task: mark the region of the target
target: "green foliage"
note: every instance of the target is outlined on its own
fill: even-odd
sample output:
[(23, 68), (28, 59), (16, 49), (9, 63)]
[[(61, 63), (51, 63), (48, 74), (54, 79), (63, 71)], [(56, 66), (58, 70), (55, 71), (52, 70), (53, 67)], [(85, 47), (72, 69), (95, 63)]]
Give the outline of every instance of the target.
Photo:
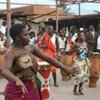
[(38, 25), (39, 30), (40, 29), (44, 27), (44, 23), (42, 22), (41, 21)]

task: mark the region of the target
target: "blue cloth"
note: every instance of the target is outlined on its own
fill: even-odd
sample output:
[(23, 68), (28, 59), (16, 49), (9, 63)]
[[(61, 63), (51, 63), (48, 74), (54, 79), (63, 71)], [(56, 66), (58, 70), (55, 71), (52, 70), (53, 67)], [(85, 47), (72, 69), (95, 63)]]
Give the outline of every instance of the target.
[(76, 53), (80, 59), (85, 59), (86, 57), (86, 48), (80, 48), (78, 52)]
[(73, 35), (74, 34), (70, 32), (69, 31), (68, 36), (72, 37)]

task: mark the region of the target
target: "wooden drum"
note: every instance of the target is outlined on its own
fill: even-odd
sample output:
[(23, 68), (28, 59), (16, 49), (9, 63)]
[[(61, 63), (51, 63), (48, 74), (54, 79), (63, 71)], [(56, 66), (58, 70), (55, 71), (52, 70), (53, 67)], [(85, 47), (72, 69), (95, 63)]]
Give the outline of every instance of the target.
[(44, 61), (42, 62), (38, 62), (39, 67), (38, 68), (37, 76), (40, 82), (41, 92), (42, 100), (47, 100), (50, 96), (49, 82), (50, 77), (51, 73), (50, 64)]
[(99, 79), (100, 71), (100, 53), (95, 53), (90, 57), (89, 58), (91, 62), (90, 74), (89, 81), (89, 87), (96, 87), (98, 85), (96, 84), (98, 79)]
[[(60, 61), (61, 63), (68, 67), (71, 67), (72, 65), (72, 55), (68, 54), (64, 52), (61, 53)], [(62, 81), (66, 81), (70, 79), (70, 75), (69, 77), (65, 72), (61, 70), (62, 80)]]

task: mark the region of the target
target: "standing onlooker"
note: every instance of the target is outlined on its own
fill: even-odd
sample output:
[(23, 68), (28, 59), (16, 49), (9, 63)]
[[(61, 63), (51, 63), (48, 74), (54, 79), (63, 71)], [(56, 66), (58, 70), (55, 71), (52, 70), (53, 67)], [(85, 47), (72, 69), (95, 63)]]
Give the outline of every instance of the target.
[(67, 38), (63, 32), (61, 29), (58, 37), (58, 48), (59, 46), (58, 50), (58, 54), (59, 58), (57, 59), (60, 59), (60, 53), (63, 51), (65, 51), (67, 43)]
[[(57, 44), (57, 40), (56, 42), (57, 37), (56, 36), (53, 32), (54, 31), (53, 26), (49, 25), (51, 26), (48, 26), (48, 31), (44, 36), (41, 42), (42, 42), (41, 45), (43, 52), (44, 52), (50, 56), (54, 58), (56, 58), (57, 52), (57, 46), (58, 48)], [(52, 66), (51, 69), (53, 77), (54, 82), (54, 86), (57, 87), (58, 87), (57, 82), (56, 68), (55, 67), (51, 65)]]
[(95, 30), (94, 26), (92, 25), (90, 25), (89, 28), (89, 30), (86, 34), (86, 40), (88, 48), (90, 52), (95, 51), (96, 51), (96, 46), (97, 42), (96, 44), (97, 40), (97, 37), (98, 35), (96, 31)]
[(45, 34), (46, 36), (45, 28), (43, 27), (42, 26), (39, 30), (38, 37), (37, 38), (38, 46), (41, 50), (42, 49), (42, 45), (44, 40)]
[(37, 38), (35, 34), (36, 33), (32, 31), (28, 34), (30, 35), (30, 40), (29, 44), (31, 44), (37, 46)]
[(7, 37), (6, 26), (6, 22), (3, 22), (1, 28), (0, 27), (0, 31), (2, 34), (2, 39), (4, 46), (5, 44), (5, 43), (7, 39), (6, 35)]
[(2, 33), (2, 34), (6, 35), (6, 24), (7, 23), (3, 22), (0, 30)]
[(100, 33), (98, 33), (97, 44), (97, 50), (100, 54)]
[(4, 57), (4, 53), (5, 53), (7, 49), (6, 48), (4, 45), (3, 36), (2, 32), (0, 32), (0, 78), (2, 78), (1, 72), (3, 61)]
[[(68, 40), (66, 51), (69, 51), (70, 49), (73, 45), (73, 43), (74, 45), (76, 41), (78, 36), (77, 30), (76, 26), (70, 26), (70, 27), (67, 40)], [(73, 52), (71, 56), (72, 56), (72, 61), (70, 62), (73, 62), (75, 58), (75, 52)]]
[(84, 28), (82, 26), (79, 30), (79, 33), (84, 33)]

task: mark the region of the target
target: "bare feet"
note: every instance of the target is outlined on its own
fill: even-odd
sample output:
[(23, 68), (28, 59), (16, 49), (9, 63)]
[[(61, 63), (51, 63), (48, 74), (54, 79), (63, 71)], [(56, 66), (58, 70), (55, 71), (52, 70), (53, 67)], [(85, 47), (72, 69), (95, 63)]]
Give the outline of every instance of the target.
[(82, 92), (78, 92), (82, 95), (84, 95), (84, 93)]
[(73, 90), (74, 95), (79, 95), (79, 93), (75, 90)]
[(4, 90), (3, 92), (0, 92), (0, 95), (5, 95), (5, 94)]
[(80, 88), (79, 91), (80, 95), (84, 95), (83, 91), (82, 93), (82, 88)]
[(54, 83), (54, 87), (59, 87), (59, 85), (55, 84)]

